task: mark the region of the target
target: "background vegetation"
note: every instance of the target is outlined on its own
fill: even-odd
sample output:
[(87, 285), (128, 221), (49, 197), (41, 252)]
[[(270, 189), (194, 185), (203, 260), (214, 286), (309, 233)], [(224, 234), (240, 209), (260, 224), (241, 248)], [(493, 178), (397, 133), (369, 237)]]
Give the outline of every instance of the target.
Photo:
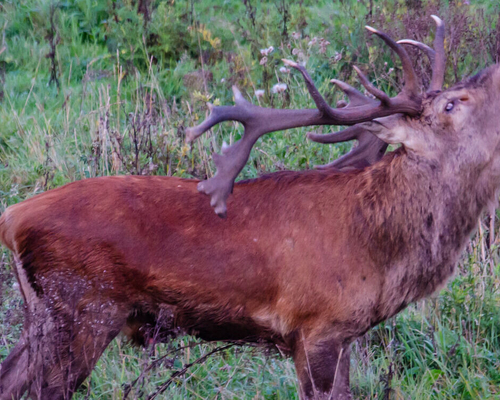
[[(303, 61), (320, 89), (333, 104), (343, 97), (328, 84), (332, 77), (357, 85), (351, 65), (359, 65), (379, 87), (393, 94), (401, 87), (401, 68), (393, 54), (363, 30), (365, 23), (386, 31), (399, 39), (407, 37), (431, 43), (434, 30), (430, 14), (438, 14), (447, 22), (448, 84), (461, 80), (500, 58), (500, 7), (497, 1), (393, 0), (164, 0), (2, 0), (0, 8), (0, 209), (44, 191), (78, 179), (113, 174), (160, 174), (204, 179), (215, 173), (210, 154), (219, 150), (223, 140), (231, 143), (241, 137), (241, 127), (230, 122), (216, 127), (192, 146), (184, 145), (184, 130), (206, 116), (206, 101), (228, 105), (232, 102), (231, 85), (237, 84), (249, 100), (264, 106), (299, 108), (314, 106), (299, 76), (283, 68), (282, 57)], [(380, 325), (354, 344), (352, 387), (356, 399), (500, 399), (500, 279), (496, 215), (485, 216), (460, 265), (457, 275), (437, 297), (413, 305), (396, 317)], [(178, 399), (297, 399), (293, 363), (251, 348), (227, 349), (190, 368), (185, 375), (167, 380), (175, 372), (213, 350), (215, 344), (202, 345), (187, 337), (169, 345), (156, 345), (147, 349), (133, 349), (120, 338), (114, 341), (76, 398), (104, 399), (133, 398), (145, 398), (166, 381), (171, 385), (158, 397)], [(305, 141), (305, 128), (276, 133), (259, 141), (241, 178), (279, 169), (303, 169), (334, 160), (352, 145), (324, 146)], [(11, 261), (5, 249), (0, 251), (0, 359), (4, 358), (18, 338), (22, 322), (22, 305), (11, 270)], [(426, 59), (414, 52), (415, 65), (425, 85), (431, 72)], [(284, 91), (275, 90), (278, 83), (287, 84)]]

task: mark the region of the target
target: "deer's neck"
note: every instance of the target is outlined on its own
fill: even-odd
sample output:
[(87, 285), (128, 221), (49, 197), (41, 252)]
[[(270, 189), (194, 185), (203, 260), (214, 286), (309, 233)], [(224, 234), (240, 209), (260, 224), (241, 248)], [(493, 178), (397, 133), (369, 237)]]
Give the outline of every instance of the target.
[(355, 219), (353, 226), (356, 236), (363, 238), (372, 259), (381, 268), (385, 269), (390, 280), (392, 271), (399, 281), (392, 285), (402, 292), (402, 305), (417, 300), (435, 291), (453, 272), (458, 259), (490, 198), (494, 196), (494, 190), (482, 187), (482, 192), (478, 192), (478, 184), (481, 180), (481, 173), (451, 174), (443, 163), (432, 163), (425, 160), (413, 159), (401, 151), (388, 160), (361, 174), (363, 182), (353, 214)]

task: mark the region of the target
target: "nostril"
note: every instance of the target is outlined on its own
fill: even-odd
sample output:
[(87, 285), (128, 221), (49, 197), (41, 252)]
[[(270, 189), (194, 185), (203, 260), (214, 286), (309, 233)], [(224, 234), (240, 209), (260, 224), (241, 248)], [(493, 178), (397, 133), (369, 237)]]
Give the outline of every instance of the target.
[(465, 102), (469, 100), (469, 96), (467, 95), (465, 95), (461, 97), (460, 100), (461, 102)]

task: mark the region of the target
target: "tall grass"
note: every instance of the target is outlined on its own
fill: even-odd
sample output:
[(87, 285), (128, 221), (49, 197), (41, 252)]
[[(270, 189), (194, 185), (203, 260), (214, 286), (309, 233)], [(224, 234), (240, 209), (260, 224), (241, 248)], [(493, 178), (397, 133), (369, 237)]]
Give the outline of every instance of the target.
[[(328, 84), (331, 77), (357, 84), (351, 68), (354, 63), (368, 72), (371, 80), (388, 92), (395, 93), (401, 85), (400, 63), (377, 41), (362, 30), (366, 23), (391, 32), (396, 37), (408, 36), (430, 43), (433, 33), (430, 13), (442, 15), (449, 24), (447, 46), (451, 55), (447, 71), (447, 82), (452, 83), (499, 59), (500, 40), (497, 3), (420, 0), (262, 2), (230, 0), (135, 1), (78, 0), (59, 2), (48, 0), (8, 0), (0, 4), (0, 211), (9, 205), (74, 180), (113, 174), (156, 174), (204, 179), (214, 174), (211, 153), (220, 150), (223, 140), (231, 143), (239, 139), (243, 130), (235, 123), (222, 123), (191, 146), (184, 144), (184, 130), (207, 116), (206, 102), (232, 104), (230, 86), (237, 83), (248, 100), (263, 106), (301, 108), (314, 106), (301, 79), (291, 71), (280, 71), (282, 57), (303, 60), (319, 88), (333, 104), (343, 97)], [(409, 307), (396, 317), (378, 326), (353, 345), (352, 384), (356, 399), (500, 399), (500, 304), (497, 230), (486, 215), (459, 266), (457, 275), (437, 296)], [(161, 398), (192, 399), (297, 399), (295, 374), (292, 362), (249, 346), (225, 350), (190, 368), (184, 376), (176, 377)], [(216, 344), (203, 344), (188, 338), (146, 349), (131, 348), (121, 337), (113, 342), (76, 398), (120, 399), (129, 387), (129, 398), (146, 398), (174, 373), (215, 348)], [(259, 141), (240, 178), (282, 169), (303, 169), (332, 161), (350, 148), (350, 144), (327, 146), (305, 141), (306, 128), (275, 133)], [(22, 322), (22, 303), (12, 275), (9, 255), (2, 249), (0, 261), (0, 359), (4, 358), (17, 340)], [(429, 64), (415, 53), (415, 64), (425, 84), (429, 77)], [(272, 93), (272, 86), (279, 82), (288, 85), (284, 93)], [(260, 49), (275, 47), (264, 62)], [(54, 68), (59, 85), (50, 79)], [(264, 96), (257, 98), (255, 90), (265, 90)]]

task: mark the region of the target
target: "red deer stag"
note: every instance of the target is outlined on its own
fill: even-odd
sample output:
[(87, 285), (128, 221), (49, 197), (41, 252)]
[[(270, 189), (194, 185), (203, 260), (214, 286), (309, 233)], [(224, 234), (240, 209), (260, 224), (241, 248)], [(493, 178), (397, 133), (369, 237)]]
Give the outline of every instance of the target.
[[(294, 110), (266, 109), (249, 104), (235, 89), (236, 107), (213, 107), (209, 119), (187, 133), (190, 141), (221, 121), (236, 120), (245, 126), (244, 138), (215, 157), (218, 173), (206, 182), (173, 178), (128, 176), (87, 179), (44, 193), (8, 208), (0, 219), (0, 240), (14, 253), (16, 274), (27, 307), (24, 328), (20, 340), (0, 366), (0, 400), (17, 399), (27, 392), (29, 397), (39, 399), (68, 399), (85, 379), (110, 341), (123, 329), (139, 341), (147, 339), (148, 326), (155, 326), (164, 341), (181, 331), (209, 340), (236, 340), (273, 344), (295, 360), (301, 399), (350, 399), (349, 378), (350, 343), (374, 326), (399, 312), (409, 304), (432, 293), (451, 275), (481, 212), (493, 202), (500, 183), (500, 66), (494, 66), (448, 90), (440, 91), (444, 74), (444, 26), (436, 16), (437, 28), (434, 50), (414, 41), (433, 61), (433, 77), (429, 90), (421, 94), (412, 65), (402, 45), (369, 27), (397, 53), (402, 62), (406, 86), (392, 99), (376, 88), (358, 71), (362, 84), (377, 100), (365, 97), (347, 84), (335, 81), (351, 101), (345, 108), (329, 107), (302, 66), (285, 61), (301, 72), (318, 109)], [(326, 143), (358, 138), (361, 144), (350, 153), (325, 169), (299, 172), (280, 172), (232, 185), (258, 137), (268, 132), (307, 125), (353, 125), (341, 133), (310, 138)], [(199, 190), (209, 194), (218, 214), (224, 215), (227, 200), (231, 215), (219, 219)], [(387, 143), (401, 143), (401, 148), (382, 157)]]

